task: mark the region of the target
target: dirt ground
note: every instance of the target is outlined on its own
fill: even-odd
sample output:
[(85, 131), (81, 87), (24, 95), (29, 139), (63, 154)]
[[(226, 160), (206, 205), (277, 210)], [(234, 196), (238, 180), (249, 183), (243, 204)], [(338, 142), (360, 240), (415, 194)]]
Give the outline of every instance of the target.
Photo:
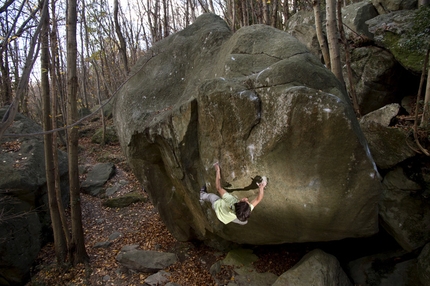
[[(124, 245), (138, 245), (141, 250), (152, 250), (176, 253), (179, 259), (177, 263), (165, 270), (170, 273), (170, 282), (174, 282), (184, 286), (189, 285), (225, 285), (231, 280), (231, 270), (227, 269), (221, 272), (217, 278), (221, 283), (217, 284), (215, 280), (209, 273), (209, 269), (216, 261), (224, 258), (226, 254), (206, 246), (200, 242), (178, 242), (169, 232), (161, 220), (157, 211), (149, 201), (136, 203), (128, 207), (116, 209), (102, 206), (103, 199), (81, 194), (81, 200), (82, 212), (86, 249), (90, 259), (90, 264), (63, 268), (58, 267), (55, 261), (55, 255), (52, 242), (44, 246), (32, 269), (32, 277), (27, 286), (56, 285), (143, 285), (145, 280), (150, 274), (146, 273), (130, 272), (120, 266), (115, 257)], [(147, 196), (127, 165), (118, 143), (110, 144), (103, 146), (91, 142), (92, 129), (97, 127), (97, 123), (93, 123), (93, 127), (87, 127), (87, 135), (81, 138), (79, 144), (80, 149), (79, 164), (89, 167), (97, 163), (108, 162), (114, 163), (116, 167), (116, 175), (105, 184), (107, 188), (119, 182), (128, 182), (114, 196), (121, 196), (129, 192), (136, 191), (147, 197)], [(259, 272), (269, 271), (275, 274), (280, 275), (294, 265), (306, 251), (286, 246), (254, 247), (254, 252), (260, 258), (254, 265)], [(108, 241), (109, 236), (116, 232), (121, 234), (118, 238), (114, 239), (112, 244), (107, 247), (94, 247), (96, 243)], [(85, 174), (80, 179), (84, 180)]]

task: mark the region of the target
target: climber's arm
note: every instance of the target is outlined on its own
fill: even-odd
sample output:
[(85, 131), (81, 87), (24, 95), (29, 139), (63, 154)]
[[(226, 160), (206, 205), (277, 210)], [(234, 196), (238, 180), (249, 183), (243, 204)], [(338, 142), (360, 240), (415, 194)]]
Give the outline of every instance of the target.
[(264, 189), (267, 183), (268, 182), (264, 181), (258, 184), (259, 188), (259, 191), (257, 197), (250, 203), (252, 204), (254, 208), (260, 203), (264, 196)]
[(215, 164), (216, 174), (216, 188), (221, 197), (226, 193), (226, 189), (225, 191), (221, 186), (221, 181), (220, 168), (218, 163)]

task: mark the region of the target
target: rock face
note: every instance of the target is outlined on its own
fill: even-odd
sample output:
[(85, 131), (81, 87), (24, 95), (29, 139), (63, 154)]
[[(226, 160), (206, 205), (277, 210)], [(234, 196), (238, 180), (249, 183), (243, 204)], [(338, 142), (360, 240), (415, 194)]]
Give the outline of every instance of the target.
[[(0, 285), (18, 285), (24, 283), (28, 277), (30, 268), (40, 249), (50, 236), (51, 224), (48, 209), (48, 201), (46, 187), (43, 140), (41, 136), (15, 138), (5, 137), (1, 140), (0, 165), (0, 218)], [(6, 132), (10, 134), (22, 134), (42, 131), (41, 127), (21, 114), (17, 114), (14, 122)], [(65, 153), (60, 151), (59, 156), (60, 173), (62, 181), (63, 201), (66, 206), (68, 196), (67, 159)], [(5, 108), (0, 108), (0, 118), (2, 118), (6, 110)]]
[[(218, 238), (239, 243), (260, 244), (336, 240), (348, 237), (360, 237), (372, 235), (378, 231), (377, 206), (381, 190), (380, 179), (344, 89), (337, 80), (308, 50), (304, 45), (288, 34), (264, 25), (245, 27), (232, 34), (224, 21), (214, 15), (204, 14), (190, 27), (159, 42), (134, 68), (135, 76), (121, 89), (114, 107), (114, 118), (122, 147), (135, 174), (141, 181), (170, 231), (179, 240)], [(246, 187), (257, 174), (269, 177), (269, 184), (263, 202), (255, 209), (247, 226), (225, 225), (218, 221), (210, 206), (199, 204), (199, 188), (206, 183), (210, 192), (215, 192), (213, 163), (220, 162), (223, 181), (233, 190)], [(255, 195), (256, 190), (232, 192), (239, 197)]]
[(272, 286), (293, 285), (321, 285), (323, 286), (328, 285), (351, 286), (353, 285), (341, 267), (339, 261), (333, 256), (319, 249), (315, 249), (307, 254), (291, 269), (282, 274)]

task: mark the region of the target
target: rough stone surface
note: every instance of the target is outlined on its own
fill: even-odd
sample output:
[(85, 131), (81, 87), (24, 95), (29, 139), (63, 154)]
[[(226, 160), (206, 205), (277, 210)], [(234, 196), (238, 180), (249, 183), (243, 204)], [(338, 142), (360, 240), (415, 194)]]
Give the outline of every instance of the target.
[(121, 208), (126, 207), (134, 203), (141, 202), (143, 202), (147, 200), (143, 195), (137, 192), (132, 192), (119, 197), (111, 198), (107, 199), (103, 202), (103, 206), (114, 208)]
[[(366, 22), (369, 26), (369, 31), (374, 35), (374, 39), (377, 45), (389, 50), (393, 54), (397, 61), (410, 71), (417, 73), (421, 72), (425, 56), (425, 52), (427, 47), (426, 43), (430, 40), (430, 34), (424, 30), (430, 25), (428, 17), (430, 9), (421, 11), (427, 11), (427, 16), (422, 16), (424, 21), (427, 21), (427, 25), (419, 26), (413, 26), (418, 23), (417, 16), (420, 10), (417, 9), (413, 10), (402, 10), (380, 15), (371, 19)], [(416, 47), (418, 43), (423, 43), (423, 48)]]
[(109, 143), (113, 144), (114, 143), (118, 143), (118, 140), (116, 132), (114, 128), (109, 126), (107, 128), (106, 126), (105, 139), (104, 143), (102, 140), (103, 138), (103, 128), (98, 129), (95, 133), (91, 138), (92, 143), (96, 143), (100, 144), (105, 143)]
[[(354, 72), (354, 83), (361, 115), (364, 115), (393, 102), (399, 102), (406, 92), (405, 84), (409, 78), (405, 70), (395, 59), (391, 53), (381, 48), (373, 46), (354, 48), (351, 54), (351, 67)], [(344, 78), (348, 79), (345, 72)]]
[[(133, 69), (137, 73), (121, 90), (115, 103), (114, 118), (122, 147), (137, 178), (141, 181), (170, 231), (178, 240), (203, 239), (218, 237), (238, 243), (265, 244), (292, 242), (321, 241), (373, 235), (378, 229), (377, 205), (380, 192), (380, 179), (344, 89), (333, 75), (300, 42), (286, 33), (264, 25), (245, 27), (232, 34), (224, 22), (216, 16), (204, 14), (190, 27), (159, 42)], [(200, 205), (198, 197), (201, 186), (206, 182), (209, 192), (215, 192), (213, 162), (220, 162), (223, 181), (230, 184), (230, 189), (241, 188), (248, 185), (251, 177), (258, 175), (267, 175), (270, 183), (263, 201), (253, 213), (249, 223), (244, 227), (219, 222), (211, 209)], [(234, 192), (237, 196), (256, 195), (256, 189), (245, 192)]]
[[(48, 204), (44, 158), (43, 136), (32, 136), (15, 138), (4, 136), (0, 142), (1, 146), (0, 155), (0, 264), (0, 284), (23, 284), (28, 277), (31, 266), (41, 247), (51, 235), (51, 224), (48, 209)], [(39, 132), (43, 129), (33, 121), (18, 113), (13, 123), (7, 130), (5, 134), (22, 134)], [(59, 162), (63, 203), (67, 206), (68, 198), (67, 158), (64, 152), (59, 151)], [(7, 109), (0, 107), (0, 118), (2, 118)]]
[(416, 9), (418, 0), (372, 0), (372, 2), (379, 14), (385, 14), (390, 13), (394, 11), (403, 10)]
[(167, 272), (162, 270), (158, 272), (157, 273), (150, 276), (145, 279), (145, 284), (150, 286), (154, 286), (163, 285), (167, 282), (169, 281), (169, 276), (171, 275)]
[[(221, 270), (222, 265), (227, 265), (233, 267), (234, 275), (233, 273), (234, 281), (234, 285), (241, 286), (271, 286), (276, 280), (278, 276), (274, 274), (269, 272), (261, 273), (257, 272), (252, 263), (257, 261), (258, 257), (255, 255), (251, 249), (238, 248), (233, 250), (229, 251), (226, 257), (222, 261), (218, 261), (211, 267), (210, 271), (216, 281), (217, 279), (217, 275)], [(218, 284), (223, 284), (219, 282)]]
[(429, 201), (420, 196), (412, 196), (410, 192), (398, 189), (385, 189), (382, 198), (380, 205), (381, 224), (395, 239), (401, 247), (408, 251), (412, 251), (423, 246), (430, 241), (430, 234), (428, 230), (430, 229), (430, 205)]
[(417, 267), (418, 275), (420, 282), (424, 285), (426, 285), (430, 280), (430, 245), (428, 242), (422, 250), (417, 260)]
[[(393, 251), (395, 252), (382, 253), (370, 256), (363, 257), (353, 261), (348, 264), (349, 274), (355, 285), (380, 285), (384, 286), (397, 285), (420, 285), (417, 276), (417, 260), (409, 258), (407, 252), (403, 251)], [(421, 285), (427, 285), (426, 283)]]
[(81, 188), (84, 192), (93, 196), (97, 196), (103, 191), (103, 187), (106, 182), (115, 174), (115, 165), (112, 163), (99, 163), (94, 165), (88, 173), (86, 180), (81, 183)]
[(153, 273), (166, 268), (172, 264), (176, 263), (177, 259), (176, 255), (173, 253), (167, 253), (152, 251), (147, 251), (134, 249), (128, 251), (119, 253), (116, 258), (119, 263), (123, 266), (129, 269), (142, 272)]
[(332, 285), (347, 286), (351, 286), (353, 285), (341, 267), (339, 261), (333, 256), (319, 249), (315, 249), (307, 254), (292, 268), (281, 275), (272, 286), (295, 285), (316, 285), (327, 286)]
[(346, 25), (345, 34), (347, 38), (356, 37), (359, 35), (363, 35), (369, 38), (373, 38), (373, 34), (369, 32), (368, 28), (368, 24), (366, 24), (366, 21), (375, 17), (379, 14), (378, 13), (373, 4), (369, 1), (365, 0), (366, 1), (362, 1), (348, 5), (342, 8), (343, 24)]
[(389, 126), (389, 117), (393, 118), (396, 109), (394, 104), (368, 114), (361, 119), (360, 122), (361, 129), (367, 140), (369, 148), (377, 166), (382, 169), (389, 169), (401, 162), (416, 155), (416, 153), (408, 146), (414, 146), (415, 144), (408, 131), (400, 128), (394, 128)]

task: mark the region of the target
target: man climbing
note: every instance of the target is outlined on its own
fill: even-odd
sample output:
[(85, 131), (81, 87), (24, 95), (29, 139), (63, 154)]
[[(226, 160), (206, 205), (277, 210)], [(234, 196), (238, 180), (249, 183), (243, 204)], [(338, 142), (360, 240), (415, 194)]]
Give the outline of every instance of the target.
[(264, 189), (267, 184), (267, 177), (262, 177), (260, 182), (257, 183), (259, 189), (257, 197), (249, 204), (248, 198), (243, 198), (240, 200), (226, 191), (226, 190), (221, 187), (221, 177), (219, 164), (215, 163), (216, 175), (216, 189), (221, 197), (215, 194), (209, 193), (206, 192), (206, 185), (200, 191), (200, 200), (210, 202), (219, 220), (225, 224), (232, 222), (243, 225), (245, 225), (252, 211), (262, 200), (264, 195)]

